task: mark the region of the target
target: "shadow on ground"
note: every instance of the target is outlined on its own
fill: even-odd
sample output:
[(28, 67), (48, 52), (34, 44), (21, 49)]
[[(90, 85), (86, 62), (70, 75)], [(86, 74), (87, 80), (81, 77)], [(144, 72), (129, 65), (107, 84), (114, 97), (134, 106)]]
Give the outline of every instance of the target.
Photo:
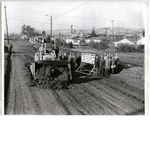
[(72, 83), (74, 84), (78, 84), (90, 82), (90, 81), (104, 79), (102, 77), (96, 76), (86, 75), (81, 73), (75, 72), (73, 75), (73, 79)]
[[(72, 83), (77, 84), (85, 83), (95, 80), (99, 80), (107, 78), (104, 76), (102, 77), (94, 75), (88, 75), (77, 72), (74, 72), (73, 76), (73, 80)], [(122, 72), (124, 68), (125, 69), (128, 69), (132, 67), (137, 67), (138, 65), (126, 63), (127, 62), (120, 62), (120, 64), (119, 64), (117, 72), (113, 74), (118, 74)], [(88, 69), (90, 70), (93, 68), (89, 65), (88, 64)], [(112, 75), (110, 71), (110, 74), (108, 78)]]

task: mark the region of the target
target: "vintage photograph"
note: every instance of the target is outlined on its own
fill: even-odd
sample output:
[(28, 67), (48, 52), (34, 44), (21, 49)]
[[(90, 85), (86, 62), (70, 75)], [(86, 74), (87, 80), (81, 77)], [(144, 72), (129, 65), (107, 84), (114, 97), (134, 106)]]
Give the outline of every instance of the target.
[(145, 53), (148, 49), (145, 46), (146, 42), (147, 2), (117, 1), (80, 1), (76, 2), (2, 2), (3, 17), (4, 49), (4, 114), (7, 115), (145, 115), (145, 63)]

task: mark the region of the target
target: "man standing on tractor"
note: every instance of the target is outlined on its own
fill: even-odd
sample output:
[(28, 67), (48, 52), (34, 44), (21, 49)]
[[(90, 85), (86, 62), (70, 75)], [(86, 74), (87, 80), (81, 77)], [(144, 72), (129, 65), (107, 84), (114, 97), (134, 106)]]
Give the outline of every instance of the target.
[(45, 54), (46, 52), (46, 39), (44, 37), (43, 42), (45, 50)]
[(39, 46), (39, 51), (38, 49), (37, 53), (35, 53), (34, 59), (35, 61), (42, 60), (43, 60), (43, 56), (44, 52), (43, 44), (42, 43), (40, 48)]
[(56, 56), (56, 60), (58, 58), (59, 52), (59, 48), (56, 44), (56, 42), (52, 48), (53, 51), (54, 49)]

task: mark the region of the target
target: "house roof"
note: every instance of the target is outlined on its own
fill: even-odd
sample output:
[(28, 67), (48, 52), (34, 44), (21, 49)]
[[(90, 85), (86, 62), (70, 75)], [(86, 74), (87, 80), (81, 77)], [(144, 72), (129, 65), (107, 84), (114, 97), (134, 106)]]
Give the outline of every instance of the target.
[(135, 44), (127, 39), (124, 39), (116, 43), (120, 43), (129, 44)]
[(125, 36), (125, 38), (134, 43), (136, 43), (140, 38), (141, 40), (140, 36)]
[(145, 37), (142, 38), (136, 42), (138, 45), (145, 45)]

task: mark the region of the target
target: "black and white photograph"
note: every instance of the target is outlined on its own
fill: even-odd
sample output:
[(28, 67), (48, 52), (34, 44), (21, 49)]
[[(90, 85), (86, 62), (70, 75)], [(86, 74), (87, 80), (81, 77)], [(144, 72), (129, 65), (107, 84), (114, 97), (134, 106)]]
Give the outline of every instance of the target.
[(148, 49), (146, 45), (147, 39), (147, 17), (148, 19), (147, 3), (138, 1), (80, 1), (62, 2), (2, 2), (2, 10), (4, 46), (4, 115), (116, 115), (145, 115), (147, 97), (145, 93), (145, 67), (147, 62), (145, 58), (145, 54)]

